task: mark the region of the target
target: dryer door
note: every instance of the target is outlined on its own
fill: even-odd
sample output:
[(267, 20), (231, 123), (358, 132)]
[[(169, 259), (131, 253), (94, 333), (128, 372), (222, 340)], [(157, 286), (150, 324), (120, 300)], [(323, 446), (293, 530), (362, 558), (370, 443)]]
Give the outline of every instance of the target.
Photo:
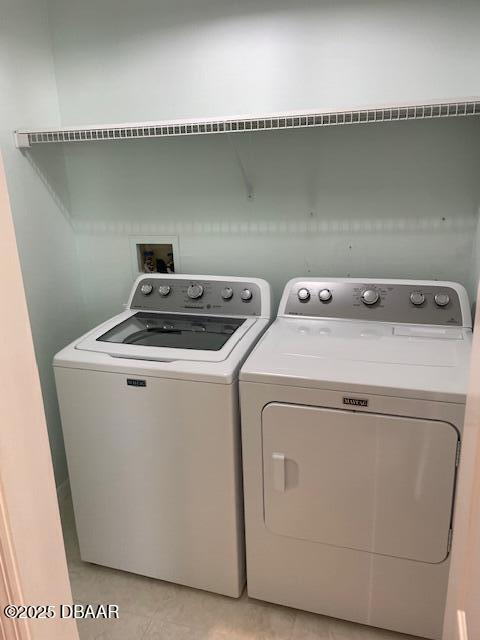
[(264, 408), (262, 416), (264, 478), (264, 510), (266, 527), (273, 533), (331, 545), (431, 563), (441, 562), (447, 557), (456, 469), (457, 432), (453, 426), (445, 422), (277, 403), (271, 403)]

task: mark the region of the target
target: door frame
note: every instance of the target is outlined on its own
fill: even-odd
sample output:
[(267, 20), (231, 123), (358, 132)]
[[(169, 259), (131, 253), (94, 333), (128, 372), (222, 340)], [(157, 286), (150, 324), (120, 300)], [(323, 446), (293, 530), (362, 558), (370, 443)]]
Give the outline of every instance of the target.
[[(480, 611), (478, 605), (480, 598), (480, 552), (479, 548), (480, 532), (480, 307), (477, 303), (471, 358), (470, 376), (462, 441), (461, 459), (459, 470), (457, 495), (454, 516), (454, 524), (451, 553), (451, 564), (443, 633), (443, 640), (475, 640), (480, 632)], [(477, 301), (480, 301), (480, 286), (477, 292)]]
[[(0, 485), (0, 605), (3, 609), (5, 603), (18, 602), (22, 601), (19, 582), (19, 577), (14, 555), (12, 543), (8, 528), (7, 515), (5, 511), (5, 502), (4, 493)], [(28, 640), (31, 638), (24, 620), (8, 619), (4, 615), (0, 615), (0, 636), (1, 640)]]
[[(7, 301), (0, 315), (0, 329), (9, 338), (0, 342), (0, 425), (0, 640), (79, 640), (75, 619), (59, 617), (59, 604), (72, 604), (72, 599), (59, 513), (56, 489), (41, 391), (14, 229), (2, 159), (0, 155), (0, 293), (1, 299)], [(11, 620), (4, 615), (3, 609), (7, 604), (20, 605), (52, 605), (55, 609), (56, 617), (49, 619)]]

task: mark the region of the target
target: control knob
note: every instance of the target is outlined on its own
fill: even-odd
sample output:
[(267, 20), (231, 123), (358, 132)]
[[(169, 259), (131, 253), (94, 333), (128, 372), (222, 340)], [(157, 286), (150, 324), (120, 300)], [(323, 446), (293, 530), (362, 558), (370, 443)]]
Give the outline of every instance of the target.
[(146, 296), (150, 294), (152, 292), (153, 288), (152, 284), (146, 283), (141, 286), (141, 293)]
[(328, 289), (324, 289), (320, 290), (319, 295), (319, 299), (323, 302), (327, 302), (331, 300), (332, 298), (332, 292)]
[(165, 297), (169, 295), (171, 291), (171, 289), (170, 285), (160, 285), (158, 289), (158, 293), (163, 297)]
[(242, 300), (242, 301), (247, 302), (251, 300), (253, 295), (251, 290), (247, 288), (246, 288), (241, 291), (240, 296)]
[(425, 296), (422, 292), (418, 291), (415, 291), (410, 294), (410, 300), (413, 304), (417, 306), (422, 305), (425, 301)]
[(378, 291), (372, 289), (366, 289), (362, 294), (361, 298), (363, 303), (367, 305), (372, 305), (379, 301), (380, 296), (378, 292)]
[(196, 299), (201, 298), (204, 292), (204, 286), (198, 283), (193, 283), (195, 284), (192, 284), (188, 287), (187, 292), (188, 297), (192, 299)]
[(440, 307), (444, 307), (448, 305), (450, 301), (450, 298), (448, 294), (444, 293), (437, 293), (434, 298), (436, 305)]
[(221, 296), (223, 300), (230, 300), (233, 296), (233, 289), (230, 287), (226, 287), (221, 290)]
[(306, 288), (302, 288), (298, 290), (297, 295), (298, 299), (303, 302), (309, 301), (310, 297), (310, 293), (308, 289)]

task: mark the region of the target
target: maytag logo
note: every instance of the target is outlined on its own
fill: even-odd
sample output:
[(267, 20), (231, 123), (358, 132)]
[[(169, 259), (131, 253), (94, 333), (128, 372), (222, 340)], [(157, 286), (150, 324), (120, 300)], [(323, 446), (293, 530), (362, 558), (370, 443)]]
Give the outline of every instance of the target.
[(343, 404), (348, 405), (354, 406), (367, 407), (368, 405), (368, 399), (361, 399), (357, 398), (343, 397)]
[(141, 387), (146, 387), (146, 380), (137, 379), (133, 379), (127, 378), (127, 384), (128, 386)]

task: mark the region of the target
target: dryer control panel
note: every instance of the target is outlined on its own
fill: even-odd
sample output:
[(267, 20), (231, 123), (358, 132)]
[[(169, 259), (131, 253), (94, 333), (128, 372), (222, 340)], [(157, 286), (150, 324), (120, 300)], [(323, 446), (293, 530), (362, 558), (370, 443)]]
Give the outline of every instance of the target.
[(134, 309), (172, 313), (188, 313), (216, 315), (260, 316), (262, 311), (262, 293), (261, 288), (257, 282), (239, 279), (234, 280), (212, 279), (203, 277), (194, 278), (153, 274), (144, 276), (137, 281), (130, 303), (130, 308)]
[(278, 315), (297, 316), (342, 319), (373, 320), (377, 322), (386, 322), (451, 326), (471, 326), (467, 295), (463, 287), (454, 283), (415, 281), (340, 279), (324, 280), (316, 279), (296, 279), (288, 283), (283, 295)]

